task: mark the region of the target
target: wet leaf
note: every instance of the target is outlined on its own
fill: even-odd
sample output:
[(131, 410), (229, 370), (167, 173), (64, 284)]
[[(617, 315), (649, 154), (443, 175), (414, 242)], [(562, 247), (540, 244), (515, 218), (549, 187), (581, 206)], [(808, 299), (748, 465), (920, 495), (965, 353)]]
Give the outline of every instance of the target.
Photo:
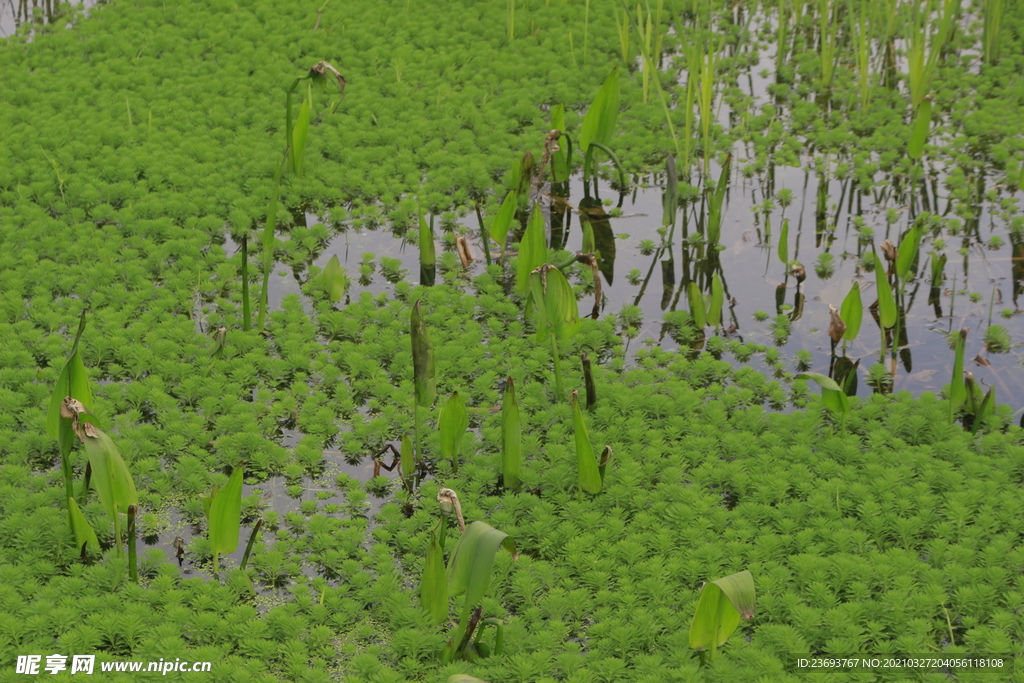
[(707, 324), (707, 315), (703, 297), (696, 282), (690, 281), (687, 285), (687, 297), (689, 304), (691, 317), (697, 329), (703, 329)]
[(428, 616), (432, 625), (441, 624), (447, 619), (449, 610), (448, 603), (447, 580), (442, 548), (438, 533), (432, 530), (429, 534), (429, 542), (420, 593), (421, 603)]

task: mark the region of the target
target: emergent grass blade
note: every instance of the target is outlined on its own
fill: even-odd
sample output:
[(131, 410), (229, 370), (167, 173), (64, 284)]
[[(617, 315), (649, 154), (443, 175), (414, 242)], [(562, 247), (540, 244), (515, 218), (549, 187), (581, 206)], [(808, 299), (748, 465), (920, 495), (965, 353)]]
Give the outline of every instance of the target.
[(955, 342), (954, 351), (955, 355), (949, 395), (949, 420), (952, 425), (957, 411), (965, 402), (967, 397), (967, 391), (964, 380), (963, 366), (964, 360), (966, 339), (969, 332), (968, 328), (962, 328), (959, 332)]
[(689, 635), (690, 648), (700, 651), (710, 651), (711, 662), (715, 660), (718, 647), (724, 644), (740, 623), (741, 618), (749, 620), (753, 617), (755, 605), (755, 589), (752, 574), (747, 570), (704, 584)]
[(919, 160), (923, 153), (924, 147), (928, 137), (931, 117), (932, 105), (930, 97), (926, 97), (922, 102), (918, 109), (913, 122), (911, 132), (908, 143), (907, 154), (911, 159)]
[(515, 214), (518, 202), (518, 197), (515, 190), (509, 190), (499, 209), (491, 223), (489, 230), (490, 237), (498, 244), (501, 254), (504, 255), (508, 231)]
[(526, 294), (530, 287), (530, 274), (546, 262), (547, 250), (544, 229), (544, 221), (542, 212), (539, 204), (535, 204), (532, 210), (530, 218), (519, 247), (519, 253), (516, 265), (517, 281), (517, 291), (522, 294)]
[(219, 555), (233, 553), (238, 545), (241, 511), (241, 502), (243, 471), (243, 463), (239, 462), (234, 469), (226, 485), (222, 489), (216, 486), (212, 487), (210, 495), (203, 500), (204, 508), (207, 518), (209, 539), (213, 553), (213, 572), (216, 578), (218, 571)]
[(506, 489), (518, 490), (520, 483), (519, 477), (520, 473), (522, 456), (522, 427), (518, 403), (512, 377), (508, 376), (506, 382), (502, 406), (502, 464), (503, 484)]
[[(111, 439), (91, 423), (82, 421), (77, 431), (84, 444), (92, 471), (92, 481), (101, 502), (104, 506), (115, 527), (115, 543), (120, 554), (120, 513), (127, 512), (128, 505), (138, 505), (138, 498), (132, 477), (125, 463)], [(83, 412), (68, 404), (77, 403), (73, 399), (64, 404), (80, 416)]]
[(602, 479), (580, 406), (577, 391), (573, 391), (570, 395), (570, 402), (573, 414), (574, 437), (577, 457), (578, 471), (578, 481), (580, 489), (592, 494), (600, 493), (602, 489)]
[(84, 554), (86, 550), (96, 553), (99, 553), (99, 541), (94, 531), (82, 512), (74, 498), (70, 497), (68, 501), (70, 513), (71, 524), (71, 528), (74, 535), (77, 549)]
[(446, 521), (443, 517), (441, 521), (442, 527), (439, 531), (430, 531), (426, 560), (420, 591), (421, 604), (427, 613), (431, 623), (435, 625), (443, 623), (447, 619), (449, 610), (448, 601), (447, 584), (442, 543), (437, 534), (445, 534), (443, 527)]

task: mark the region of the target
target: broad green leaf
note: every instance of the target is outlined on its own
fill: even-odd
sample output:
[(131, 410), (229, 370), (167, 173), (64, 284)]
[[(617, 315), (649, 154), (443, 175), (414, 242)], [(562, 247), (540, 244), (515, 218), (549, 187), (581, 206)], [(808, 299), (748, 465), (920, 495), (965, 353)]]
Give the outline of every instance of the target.
[(290, 156), (292, 169), (300, 178), (303, 174), (303, 160), (305, 144), (309, 128), (311, 91), (310, 89), (308, 96), (303, 101), (295, 124), (292, 131), (291, 150)]
[(436, 394), (436, 383), (434, 369), (434, 353), (426, 326), (421, 312), (420, 303), (418, 299), (413, 307), (411, 315), (411, 334), (415, 399), (417, 404), (422, 407), (429, 407), (434, 401)]
[(580, 135), (580, 147), (581, 153), (586, 153), (592, 142), (609, 145), (614, 132), (620, 105), (619, 78), (618, 67), (615, 67), (604, 83), (583, 119)]
[(70, 513), (71, 526), (75, 539), (76, 547), (80, 552), (84, 544), (92, 552), (99, 553), (99, 541), (94, 531), (82, 512), (74, 498), (72, 496), (68, 501)]
[(438, 535), (434, 530), (429, 533), (429, 542), (420, 593), (421, 603), (428, 615), (432, 624), (441, 624), (448, 616), (448, 600), (446, 572), (441, 545)]
[(921, 104), (917, 111), (913, 124), (908, 144), (908, 148), (907, 155), (912, 159), (917, 160), (921, 158), (928, 136), (930, 124), (932, 105), (931, 101), (926, 99)]
[(234, 469), (226, 485), (213, 496), (209, 507), (208, 518), (210, 543), (214, 552), (221, 554), (228, 554), (234, 552), (238, 547), (241, 510), (241, 502), (243, 478), (243, 466), (240, 462)]
[(687, 286), (687, 296), (689, 304), (691, 317), (697, 329), (703, 329), (707, 324), (707, 314), (705, 308), (704, 300), (696, 282), (690, 281)]
[(502, 461), (503, 483), (505, 488), (517, 490), (520, 484), (519, 478), (520, 474), (522, 454), (522, 428), (519, 408), (513, 381), (511, 377), (507, 377), (502, 404)]
[(579, 486), (583, 490), (593, 494), (601, 493), (602, 487), (602, 480), (595, 455), (588, 434), (582, 410), (579, 404), (578, 391), (573, 391), (570, 396), (570, 401), (573, 413), (574, 437), (577, 457)]
[(810, 372), (806, 372), (795, 376), (795, 379), (811, 379), (820, 385), (822, 389), (822, 396), (823, 402), (830, 411), (837, 416), (842, 417), (848, 414), (850, 409), (849, 404), (849, 399), (838, 384), (832, 379), (827, 376), (820, 373)]
[(90, 387), (83, 360), (79, 352), (75, 350), (63, 368), (54, 387), (47, 416), (47, 429), (51, 437), (55, 439), (60, 439), (61, 405), (65, 397), (70, 396), (80, 401), (87, 410), (91, 410), (93, 401)]
[(455, 547), (447, 567), (447, 588), (450, 597), (465, 596), (459, 620), (460, 627), (464, 628), (467, 624), (470, 610), (481, 601), (487, 590), (495, 556), (498, 550), (503, 547), (515, 556), (516, 548), (514, 540), (504, 532), (500, 531), (481, 521), (474, 521), (468, 525)]
[(545, 263), (547, 255), (547, 249), (545, 237), (544, 220), (539, 204), (535, 204), (532, 210), (530, 218), (519, 247), (519, 253), (516, 266), (517, 278), (517, 291), (524, 295), (530, 287), (529, 281), (531, 272)]
[(335, 303), (339, 302), (345, 295), (350, 285), (350, 281), (344, 269), (340, 266), (340, 262), (337, 255), (333, 255), (325, 267), (323, 273), (325, 288), (331, 301)]
[(502, 251), (505, 249), (508, 231), (514, 217), (518, 202), (518, 197), (515, 190), (509, 190), (492, 222), (489, 231), (489, 235), (499, 246)]
[(713, 274), (712, 281), (712, 290), (707, 315), (707, 321), (709, 325), (717, 327), (721, 324), (722, 314), (722, 307), (724, 303), (724, 290), (722, 281), (719, 272), (717, 271)]
[(917, 255), (922, 235), (922, 230), (919, 226), (915, 225), (907, 233), (899, 244), (895, 266), (897, 275), (901, 281), (905, 281), (908, 273)]
[(92, 483), (110, 518), (114, 520), (118, 513), (126, 512), (128, 505), (138, 505), (138, 499), (134, 483), (127, 467), (112, 440), (103, 432), (91, 425), (84, 433), (84, 445), (92, 470)]
[(780, 260), (783, 264), (788, 266), (789, 262), (788, 257), (788, 243), (789, 221), (788, 219), (783, 219), (781, 228), (778, 249), (778, 255)]
[(841, 306), (840, 315), (843, 321), (846, 325), (846, 329), (842, 338), (848, 341), (853, 341), (856, 337), (862, 324), (863, 314), (863, 305), (861, 299), (861, 292), (858, 283), (854, 281), (850, 291), (844, 299)]
[(696, 650), (713, 650), (725, 643), (743, 618), (748, 620), (753, 617), (755, 602), (755, 589), (752, 574), (746, 570), (705, 584), (691, 626), (689, 637), (690, 647)]
[(455, 461), (459, 454), (460, 443), (468, 428), (468, 413), (464, 402), (458, 392), (454, 392), (441, 409), (438, 423), (440, 434), (440, 443), (441, 457)]
[(977, 433), (981, 425), (987, 418), (992, 417), (995, 413), (996, 402), (995, 397), (995, 387), (993, 384), (989, 389), (984, 398), (980, 404), (972, 425), (972, 432)]
[(895, 325), (897, 318), (897, 309), (892, 290), (886, 275), (886, 268), (876, 252), (872, 252), (875, 264), (876, 285), (878, 290), (878, 295), (880, 322), (883, 328), (887, 329)]
[(564, 105), (560, 103), (552, 107), (550, 117), (551, 130), (558, 130), (563, 132), (563, 136), (559, 137), (559, 145), (560, 149), (552, 153), (551, 160), (552, 180), (556, 183), (562, 183), (569, 179), (568, 159), (564, 141), (568, 139), (565, 134), (564, 109)]

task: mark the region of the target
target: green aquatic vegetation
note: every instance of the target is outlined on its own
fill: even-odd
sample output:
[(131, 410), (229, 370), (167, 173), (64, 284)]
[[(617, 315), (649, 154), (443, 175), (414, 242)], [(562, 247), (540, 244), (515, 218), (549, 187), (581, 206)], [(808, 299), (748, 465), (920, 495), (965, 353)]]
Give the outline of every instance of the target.
[(913, 122), (907, 148), (907, 154), (911, 159), (920, 160), (928, 137), (932, 113), (932, 105), (930, 97), (926, 97), (917, 109)]
[(584, 181), (588, 183), (593, 171), (593, 157), (595, 149), (601, 149), (609, 156), (619, 171), (620, 183), (624, 188), (627, 184), (624, 171), (620, 162), (609, 146), (614, 133), (620, 108), (619, 71), (617, 66), (607, 77), (584, 117), (580, 133), (580, 148), (584, 155)]
[(878, 303), (881, 339), (880, 358), (884, 358), (886, 347), (886, 330), (894, 326), (897, 321), (897, 309), (891, 286), (888, 279), (884, 265), (876, 252), (872, 252), (876, 282), (876, 287), (878, 291)]
[[(91, 410), (93, 401), (92, 394), (82, 357), (78, 347), (85, 329), (85, 310), (80, 317), (79, 324), (69, 357), (59, 375), (51, 396), (47, 416), (47, 430), (51, 437), (58, 441), (61, 460), (61, 471), (64, 482), (66, 498), (70, 501), (73, 496), (73, 475), (70, 456), (75, 436), (73, 423), (74, 415), (68, 414), (64, 407), (66, 398), (70, 397), (81, 404), (86, 414)], [(77, 538), (81, 535), (87, 536), (92, 530), (79, 529), (76, 525), (76, 518), (72, 516), (69, 508), (69, 523)]]
[(967, 392), (964, 381), (963, 367), (967, 334), (970, 332), (967, 328), (963, 328), (955, 335), (954, 346), (954, 360), (951, 383), (947, 398), (949, 405), (949, 423), (953, 424), (956, 413), (963, 405), (967, 399)]
[(849, 399), (840, 386), (831, 378), (820, 373), (804, 372), (796, 375), (794, 379), (810, 379), (816, 382), (822, 388), (822, 402), (840, 421), (840, 431), (845, 432), (847, 418), (851, 410)]
[(566, 128), (565, 122), (564, 105), (560, 103), (552, 107), (550, 115), (550, 125), (552, 130), (561, 131), (556, 140), (559, 145), (565, 144), (566, 148), (559, 147), (551, 152), (551, 162), (552, 182), (557, 184), (568, 182), (572, 165), (572, 141), (564, 132)]
[(1005, 353), (1010, 349), (1011, 343), (1011, 338), (1009, 330), (1002, 325), (990, 325), (986, 330), (984, 336), (984, 343), (987, 350), (994, 353)]
[(837, 54), (837, 38), (839, 23), (838, 19), (839, 11), (830, 7), (830, 0), (818, 0), (819, 34), (819, 48), (821, 63), (821, 79), (826, 92), (832, 87), (832, 82), (836, 64)]
[(690, 281), (687, 285), (687, 297), (690, 315), (694, 325), (700, 330), (707, 326), (707, 311), (704, 297), (700, 291), (700, 289), (696, 282)]
[(458, 472), (458, 466), (461, 442), (469, 426), (468, 415), (465, 403), (458, 392), (454, 392), (441, 409), (438, 421), (438, 428), (440, 435), (440, 453), (442, 458), (448, 460), (452, 463), (452, 472)]
[(243, 463), (237, 463), (226, 485), (222, 488), (216, 485), (212, 487), (209, 495), (201, 498), (204, 513), (207, 519), (209, 540), (213, 556), (213, 571), (215, 578), (218, 574), (219, 555), (232, 553), (237, 549), (241, 516), (241, 502), (243, 471)]
[(520, 474), (522, 462), (522, 424), (518, 402), (512, 376), (507, 376), (501, 410), (501, 439), (502, 447), (501, 454), (503, 484), (506, 489), (517, 491), (520, 487)]
[(481, 521), (475, 521), (467, 526), (456, 545), (447, 566), (447, 591), (450, 597), (464, 596), (455, 633), (442, 654), (442, 661), (449, 662), (457, 658), (473, 659), (479, 653), (472, 639), (474, 628), (479, 626), (479, 608), (474, 619), (470, 617), (473, 608), (481, 602), (490, 584), (492, 568), (496, 554), (503, 548), (517, 557), (516, 543), (511, 536)]
[(778, 256), (783, 265), (788, 267), (789, 265), (788, 237), (789, 229), (789, 219), (783, 219), (780, 233), (778, 249)]
[(572, 409), (575, 447), (577, 459), (578, 480), (579, 490), (594, 494), (600, 493), (602, 489), (604, 476), (603, 467), (599, 467), (588, 433), (582, 410), (579, 405), (578, 392), (574, 390), (570, 395), (570, 404)]
[(84, 445), (88, 458), (92, 476), (90, 481), (114, 526), (114, 541), (119, 556), (121, 551), (121, 526), (120, 515), (127, 512), (129, 506), (138, 506), (138, 497), (132, 476), (119, 452), (110, 437), (93, 424), (81, 403), (73, 399), (67, 399), (65, 403), (64, 414), (73, 415), (75, 433)]
[(557, 342), (568, 340), (579, 331), (581, 324), (576, 298), (571, 286), (558, 268), (548, 265), (542, 265), (530, 274), (530, 289), (531, 297), (536, 313), (537, 342), (550, 341), (554, 369), (556, 398), (564, 397), (559, 346)]
[(863, 306), (860, 285), (855, 281), (851, 287), (850, 291), (844, 299), (841, 305), (840, 312), (840, 316), (846, 327), (843, 333), (842, 337), (844, 341), (844, 354), (845, 352), (845, 342), (851, 342), (855, 340), (861, 328), (863, 316)]
[(819, 278), (823, 280), (829, 279), (835, 272), (835, 260), (833, 255), (823, 251), (818, 257), (815, 264), (815, 271)]
[(433, 213), (429, 224), (425, 219), (421, 210), (418, 214), (419, 227), (418, 240), (420, 259), (420, 283), (427, 286), (433, 286), (435, 281), (436, 265), (436, 256), (433, 227)]
[(1001, 50), (1002, 27), (1005, 14), (1004, 0), (982, 0), (981, 9), (983, 24), (982, 44), (983, 48), (982, 54), (985, 64), (990, 65), (999, 62)]
[(748, 569), (704, 584), (702, 589), (700, 598), (689, 631), (689, 647), (700, 652), (702, 663), (706, 663), (704, 657), (707, 653), (707, 663), (716, 661), (718, 648), (724, 644), (736, 629), (742, 619), (749, 621), (754, 616), (755, 604), (755, 589), (752, 575)]
[(719, 272), (715, 271), (712, 277), (711, 288), (707, 309), (707, 323), (712, 326), (718, 328), (722, 322), (722, 307), (725, 300), (723, 283)]
[(720, 238), (725, 196), (728, 185), (732, 157), (730, 153), (723, 165), (718, 182), (710, 196), (708, 204), (707, 230), (706, 234), (709, 245), (714, 246), (718, 244)]
[(547, 246), (544, 231), (544, 218), (539, 204), (535, 204), (532, 209), (528, 223), (519, 246), (519, 253), (516, 263), (516, 277), (517, 291), (522, 294), (527, 294), (530, 290), (531, 273), (545, 263), (547, 259)]
[(323, 280), (324, 288), (328, 295), (329, 300), (333, 303), (338, 303), (344, 298), (348, 291), (351, 284), (346, 272), (341, 266), (337, 255), (333, 255), (325, 267), (323, 273)]

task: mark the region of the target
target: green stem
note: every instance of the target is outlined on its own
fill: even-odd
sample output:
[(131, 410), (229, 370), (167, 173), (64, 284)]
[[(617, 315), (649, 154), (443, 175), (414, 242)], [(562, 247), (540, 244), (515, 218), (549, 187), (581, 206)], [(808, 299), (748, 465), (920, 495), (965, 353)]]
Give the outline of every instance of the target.
[(243, 571), (246, 569), (248, 560), (255, 541), (261, 528), (264, 520), (261, 517), (254, 526), (247, 543), (246, 548), (241, 561), (240, 567)]
[(418, 465), (422, 460), (422, 449), (420, 441), (420, 427), (419, 404), (414, 399), (414, 468), (412, 480), (410, 484), (411, 491), (415, 489), (417, 484), (417, 480)]
[(215, 551), (213, 555), (213, 575), (215, 579), (219, 580), (218, 568), (219, 562), (219, 552)]
[(249, 293), (248, 270), (248, 259), (247, 232), (242, 235), (242, 293), (243, 315), (243, 331), (249, 331), (251, 326), (251, 311)]
[(556, 399), (561, 400), (564, 394), (562, 380), (559, 351), (557, 341), (557, 336), (553, 331), (550, 335), (552, 352), (553, 357), (556, 389)]
[(127, 541), (128, 545), (129, 577), (132, 582), (138, 584), (137, 560), (136, 543), (136, 522), (137, 510), (135, 505), (129, 505), (127, 510), (128, 520), (127, 531), (128, 537)]

